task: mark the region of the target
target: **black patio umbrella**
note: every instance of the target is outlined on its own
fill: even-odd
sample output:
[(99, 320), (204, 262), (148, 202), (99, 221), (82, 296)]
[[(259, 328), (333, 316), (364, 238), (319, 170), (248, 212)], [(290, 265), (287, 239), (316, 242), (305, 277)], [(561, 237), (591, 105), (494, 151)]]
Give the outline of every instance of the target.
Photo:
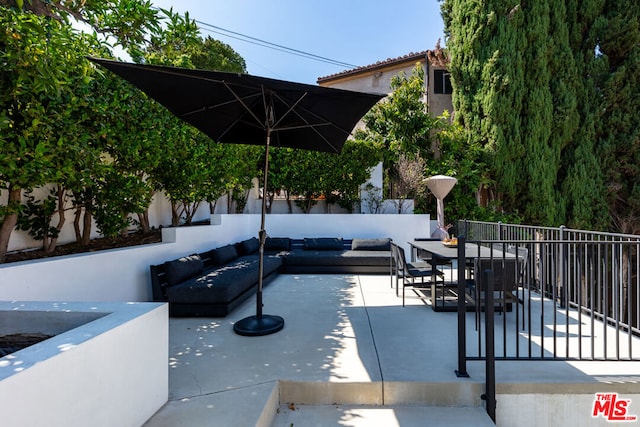
[[(348, 91), (241, 74), (160, 66), (135, 64), (96, 58), (89, 58), (133, 84), (164, 106), (176, 116), (200, 130), (217, 142), (265, 145), (264, 188), (267, 188), (269, 146), (287, 147), (339, 153), (356, 124), (384, 95)], [(283, 317), (263, 314), (262, 291), (264, 246), (266, 238), (265, 223), (266, 197), (262, 197), (261, 227), (259, 233), (259, 277), (256, 315), (245, 318), (233, 324), (235, 332), (241, 335), (254, 336), (270, 334), (281, 330), (284, 325)]]

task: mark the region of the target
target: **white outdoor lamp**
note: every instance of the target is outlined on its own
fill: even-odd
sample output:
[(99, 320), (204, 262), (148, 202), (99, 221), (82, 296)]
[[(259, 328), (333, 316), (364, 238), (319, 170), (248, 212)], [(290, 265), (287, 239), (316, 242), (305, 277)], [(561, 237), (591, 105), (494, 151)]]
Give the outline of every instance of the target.
[(457, 183), (457, 179), (453, 177), (442, 175), (436, 175), (424, 179), (424, 181), (431, 192), (433, 193), (437, 200), (437, 219), (439, 227), (445, 228), (444, 215), (444, 199), (455, 185)]

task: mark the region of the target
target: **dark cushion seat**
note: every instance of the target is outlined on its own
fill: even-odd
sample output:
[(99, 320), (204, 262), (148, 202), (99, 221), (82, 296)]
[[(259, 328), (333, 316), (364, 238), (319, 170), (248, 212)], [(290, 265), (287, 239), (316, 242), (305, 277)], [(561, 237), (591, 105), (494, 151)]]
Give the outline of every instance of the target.
[(389, 254), (382, 251), (351, 250), (333, 251), (326, 250), (318, 251), (296, 249), (290, 252), (285, 258), (285, 267), (305, 265), (314, 266), (367, 266), (378, 265), (389, 266)]
[[(248, 255), (240, 258), (229, 264), (205, 271), (202, 275), (191, 278), (175, 286), (171, 286), (166, 290), (169, 301), (176, 303), (218, 303), (224, 301), (232, 301), (253, 285), (258, 282), (258, 268), (259, 258), (255, 255)], [(282, 267), (282, 258), (274, 255), (264, 255), (264, 274), (268, 275)]]

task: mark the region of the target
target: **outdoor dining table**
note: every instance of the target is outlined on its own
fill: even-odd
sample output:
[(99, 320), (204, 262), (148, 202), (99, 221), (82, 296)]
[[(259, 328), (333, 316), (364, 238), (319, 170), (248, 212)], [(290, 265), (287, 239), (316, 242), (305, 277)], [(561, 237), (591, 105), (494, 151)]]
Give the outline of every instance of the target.
[[(464, 262), (458, 259), (459, 253), (457, 245), (451, 245), (439, 240), (415, 240), (407, 242), (411, 248), (411, 258), (414, 262), (418, 257), (419, 250), (432, 254), (430, 261), (435, 272), (439, 266), (446, 265), (450, 266), (451, 274), (449, 281), (441, 288), (440, 298), (436, 295), (432, 295), (432, 308), (436, 311), (457, 311), (457, 297), (460, 292), (467, 284), (468, 279), (472, 282), (473, 266), (476, 260), (516, 259), (516, 255), (509, 252), (504, 252), (498, 249), (471, 243), (465, 243), (464, 252)], [(476, 305), (469, 300), (467, 306), (472, 308)], [(460, 280), (464, 280), (462, 288), (458, 286)]]

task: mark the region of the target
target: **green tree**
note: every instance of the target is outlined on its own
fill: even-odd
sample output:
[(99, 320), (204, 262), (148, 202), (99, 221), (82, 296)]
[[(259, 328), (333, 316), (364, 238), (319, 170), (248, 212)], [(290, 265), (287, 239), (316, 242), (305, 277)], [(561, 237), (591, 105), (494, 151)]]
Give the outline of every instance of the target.
[(392, 82), (393, 93), (382, 102), (375, 106), (364, 118), (366, 128), (356, 132), (356, 139), (367, 141), (382, 148), (384, 153), (384, 167), (387, 181), (395, 181), (396, 189), (406, 188), (398, 193), (399, 198), (415, 197), (416, 212), (435, 213), (436, 206), (433, 198), (420, 187), (418, 177), (413, 174), (412, 185), (406, 185), (409, 177), (399, 171), (399, 161), (402, 157), (405, 163), (404, 170), (408, 164), (414, 165), (418, 162), (424, 162), (423, 177), (438, 174), (445, 174), (457, 177), (459, 196), (454, 203), (448, 202), (447, 208), (455, 211), (453, 218), (470, 211), (469, 205), (475, 206), (475, 197), (486, 177), (486, 171), (478, 144), (473, 142), (464, 143), (464, 134), (459, 125), (451, 124), (448, 113), (440, 117), (434, 117), (427, 109), (423, 101), (424, 87), (424, 75), (422, 68), (418, 66), (413, 71), (411, 76), (397, 75)]
[(361, 201), (361, 186), (369, 179), (372, 168), (382, 161), (383, 152), (380, 146), (365, 140), (358, 140), (349, 138), (345, 143), (340, 155), (330, 154), (324, 156), (327, 162), (326, 166), (323, 170), (326, 177), (323, 181), (325, 183), (323, 191), (327, 202), (327, 210), (330, 204), (335, 203), (352, 213)]
[[(229, 193), (240, 195), (245, 192), (247, 184), (247, 169), (255, 168), (251, 147), (234, 147), (215, 143), (189, 125), (172, 116), (161, 106), (161, 111), (156, 114), (164, 123), (163, 146), (158, 164), (149, 170), (156, 189), (165, 192), (172, 204), (172, 225), (178, 225), (182, 220), (189, 225), (202, 202), (208, 202), (212, 210), (218, 198)], [(169, 10), (162, 10), (167, 17), (166, 27), (152, 37), (150, 43), (142, 49), (133, 52), (134, 59), (141, 62), (190, 68), (210, 69), (231, 72), (246, 72), (245, 61), (227, 45), (209, 37), (203, 39), (195, 22), (189, 18), (188, 14), (181, 16)]]
[(604, 14), (597, 18), (599, 60), (605, 63), (601, 68), (605, 71), (601, 84), (602, 104), (598, 110), (598, 133), (600, 137), (599, 145), (604, 161), (600, 162), (604, 171), (607, 188), (607, 206), (598, 205), (597, 218), (606, 219), (611, 218), (613, 229), (627, 233), (640, 234), (640, 127), (638, 126), (637, 115), (640, 108), (640, 12), (636, 2), (627, 0), (615, 1), (607, 0), (603, 8)]
[(566, 225), (601, 228), (606, 196), (597, 132), (602, 88), (599, 82), (603, 68), (597, 54), (598, 22), (603, 15), (604, 0), (592, 0), (583, 2), (544, 0), (524, 3), (513, 0), (495, 0), (484, 2), (467, 2), (459, 0), (445, 0), (442, 8), (452, 61), (450, 65), (454, 87), (454, 104), (457, 122), (463, 126), (470, 144), (480, 144), (490, 165), (488, 184), (493, 187), (489, 193), (508, 212), (521, 211), (526, 222), (545, 225)]
[(89, 1), (80, 3), (68, 1), (53, 2), (33, 0), (27, 2), (23, 1), (1, 0), (0, 5), (0, 120), (0, 188), (6, 190), (7, 200), (0, 205), (0, 261), (4, 259), (10, 236), (18, 220), (23, 192), (50, 183), (59, 183), (73, 179), (78, 161), (73, 156), (90, 151), (81, 137), (73, 137), (72, 131), (80, 128), (75, 124), (84, 122), (78, 113), (85, 100), (74, 92), (90, 84), (92, 67), (84, 58), (98, 43), (95, 37), (80, 33), (71, 26), (72, 20), (84, 21), (101, 33), (115, 36), (119, 43), (125, 46), (142, 41), (146, 32), (157, 26), (156, 13), (147, 1), (117, 1), (107, 2)]
[(7, 201), (0, 206), (2, 221), (0, 228), (0, 262), (5, 256), (10, 235), (16, 225), (21, 205), (23, 191), (59, 181), (70, 172), (67, 151), (74, 152), (74, 142), (60, 136), (59, 129), (69, 122), (70, 110), (75, 108), (62, 101), (74, 101), (73, 88), (86, 82), (91, 67), (82, 56), (87, 46), (84, 40), (77, 37), (70, 27), (35, 15), (2, 8), (0, 19), (0, 77), (0, 146), (0, 188), (7, 190)]
[(0, 8), (3, 14), (7, 9), (47, 18), (45, 22), (56, 21), (64, 25), (74, 21), (83, 23), (102, 35), (114, 37), (117, 43), (126, 48), (144, 44), (148, 34), (159, 30), (158, 14), (150, 1), (140, 0), (85, 0), (81, 1), (71, 0), (0, 0)]
[[(225, 162), (227, 173), (226, 184), (229, 189), (228, 205), (227, 212), (243, 213), (249, 198), (249, 194), (253, 186), (253, 179), (259, 175), (258, 166), (265, 152), (258, 146), (253, 146), (228, 144)], [(235, 204), (232, 211), (231, 203)], [(213, 208), (210, 212), (213, 213)]]
[(363, 119), (366, 126), (367, 138), (378, 144), (382, 144), (385, 149), (384, 165), (385, 169), (392, 169), (400, 153), (418, 154), (424, 157), (432, 157), (437, 151), (431, 131), (435, 123), (435, 119), (430, 115), (423, 99), (425, 87), (424, 69), (418, 64), (408, 78), (403, 72), (391, 78), (391, 85), (392, 93), (382, 102), (377, 104)]

